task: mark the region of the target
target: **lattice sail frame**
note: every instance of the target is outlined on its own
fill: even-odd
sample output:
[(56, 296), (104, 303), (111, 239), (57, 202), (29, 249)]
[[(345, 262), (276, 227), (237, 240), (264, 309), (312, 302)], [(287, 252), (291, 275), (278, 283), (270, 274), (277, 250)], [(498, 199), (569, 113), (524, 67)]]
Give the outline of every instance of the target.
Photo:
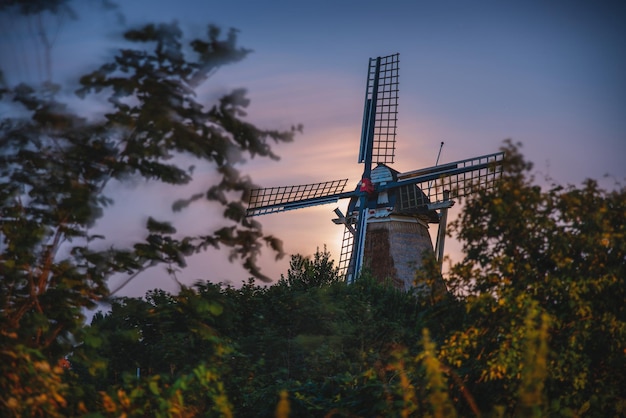
[[(352, 254), (354, 243), (354, 235), (347, 226), (344, 229), (338, 265), (338, 271), (340, 277), (346, 277), (349, 269), (352, 258), (351, 256)], [(354, 227), (355, 223), (351, 223), (351, 226)]]
[[(369, 63), (364, 116), (364, 119), (368, 113), (368, 107), (374, 98), (374, 92), (376, 91), (376, 100), (374, 112), (374, 121), (372, 156), (372, 162), (388, 164), (394, 163), (397, 123), (399, 85), (399, 53), (379, 58), (370, 58)], [(365, 146), (362, 147), (358, 162), (365, 162)], [(379, 59), (380, 64), (376, 65)]]
[(247, 216), (254, 216), (296, 209), (311, 206), (335, 202), (339, 199), (335, 195), (342, 193), (347, 183), (348, 179), (338, 180), (308, 184), (255, 189), (250, 190), (248, 201)]
[[(401, 184), (405, 180), (417, 177), (416, 181), (400, 187), (397, 208), (402, 211), (411, 208), (427, 205), (431, 203), (438, 203), (444, 201), (444, 191), (448, 191), (450, 199), (466, 196), (480, 189), (487, 190), (493, 188), (495, 181), (501, 177), (504, 152), (499, 152), (446, 164), (439, 166), (398, 174), (398, 180)], [(420, 181), (420, 177), (425, 179)]]

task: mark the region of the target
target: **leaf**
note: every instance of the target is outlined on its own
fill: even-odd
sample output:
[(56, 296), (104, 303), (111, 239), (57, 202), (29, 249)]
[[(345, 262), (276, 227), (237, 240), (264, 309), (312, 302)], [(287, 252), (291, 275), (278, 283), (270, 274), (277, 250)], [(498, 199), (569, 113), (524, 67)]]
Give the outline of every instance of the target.
[(217, 303), (210, 303), (208, 307), (212, 315), (217, 316), (221, 315), (224, 309), (222, 305)]
[(156, 396), (160, 395), (160, 392), (158, 384), (156, 381), (152, 380), (151, 382), (150, 380), (148, 387), (152, 394)]
[(146, 226), (149, 231), (153, 233), (173, 234), (176, 233), (176, 229), (168, 222), (160, 222), (149, 216)]
[(193, 202), (202, 198), (204, 195), (203, 193), (199, 193), (191, 196), (190, 198), (186, 199), (180, 199), (175, 201), (172, 205), (172, 210), (175, 212), (179, 212)]

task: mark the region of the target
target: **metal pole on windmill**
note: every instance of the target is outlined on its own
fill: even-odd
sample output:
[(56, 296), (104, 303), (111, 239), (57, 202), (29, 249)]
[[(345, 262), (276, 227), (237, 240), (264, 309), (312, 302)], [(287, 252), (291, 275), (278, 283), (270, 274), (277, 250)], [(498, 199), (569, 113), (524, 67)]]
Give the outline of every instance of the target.
[[(440, 273), (442, 273), (443, 265), (444, 250), (445, 236), (447, 224), (447, 218), (448, 206), (444, 206), (440, 211), (440, 217), (439, 226), (436, 243), (435, 250), (437, 261), (439, 265)], [(439, 166), (438, 165), (444, 143), (442, 140), (440, 146), (436, 160), (435, 166)], [(443, 190), (443, 202), (448, 202), (449, 200), (450, 192), (447, 190)], [(429, 190), (432, 183), (432, 181), (429, 185)]]
[[(437, 231), (437, 242), (435, 245), (435, 253), (437, 256), (437, 262), (439, 265), (439, 272), (442, 273), (443, 271), (443, 249), (446, 238), (446, 226), (448, 222), (448, 206), (444, 206), (439, 213), (439, 228)], [(435, 162), (435, 167), (439, 166), (439, 159), (441, 156), (441, 151), (443, 148), (443, 141), (441, 141), (437, 155), (437, 159)], [(450, 190), (443, 190), (443, 201), (447, 203), (450, 199)], [(428, 186), (429, 192), (430, 194), (430, 186), (432, 185), (432, 181)]]
[[(436, 244), (436, 250), (438, 265), (439, 263), (440, 272), (442, 272), (443, 266), (444, 249), (446, 230), (447, 222), (448, 206), (445, 206), (441, 209), (440, 216), (439, 226)], [(448, 190), (443, 190), (443, 202), (449, 202), (450, 193)]]

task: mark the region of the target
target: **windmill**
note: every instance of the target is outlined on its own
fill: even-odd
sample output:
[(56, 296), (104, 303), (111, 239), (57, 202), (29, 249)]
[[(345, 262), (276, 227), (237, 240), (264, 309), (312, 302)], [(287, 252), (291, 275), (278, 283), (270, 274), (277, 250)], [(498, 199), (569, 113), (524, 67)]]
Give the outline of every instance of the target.
[(370, 58), (369, 63), (358, 163), (363, 163), (363, 176), (353, 191), (344, 191), (348, 179), (309, 184), (253, 189), (249, 194), (247, 216), (255, 216), (337, 202), (341, 199), (350, 199), (345, 215), (337, 207), (334, 211), (337, 216), (332, 222), (345, 226), (338, 269), (350, 284), (357, 277), (364, 263), (370, 268), (374, 276), (381, 280), (390, 278), (396, 287), (408, 290), (414, 285), (415, 270), (421, 265), (422, 257), (433, 249), (427, 224), (439, 224), (435, 257), (442, 263), (447, 211), (454, 203), (452, 198), (465, 196), (480, 188), (491, 188), (502, 171), (503, 152), (485, 155), (455, 162), (401, 173), (388, 166), (394, 163), (397, 121), (399, 53), (383, 57)]

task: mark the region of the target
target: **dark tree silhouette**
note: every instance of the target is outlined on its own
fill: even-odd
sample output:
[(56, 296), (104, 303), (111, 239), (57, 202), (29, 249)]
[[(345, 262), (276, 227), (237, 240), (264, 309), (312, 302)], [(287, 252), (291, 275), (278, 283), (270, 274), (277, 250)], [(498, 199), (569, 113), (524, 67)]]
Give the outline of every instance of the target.
[[(208, 108), (198, 101), (196, 90), (219, 67), (240, 61), (250, 52), (238, 46), (234, 29), (223, 35), (217, 27), (209, 26), (205, 37), (185, 42), (182, 30), (175, 24), (151, 24), (125, 32), (124, 39), (129, 46), (122, 49), (107, 63), (81, 78), (77, 94), (87, 102), (107, 98), (109, 106), (103, 114), (83, 119), (60, 100), (61, 86), (48, 82), (37, 88), (26, 85), (3, 86), (0, 92), (3, 104), (11, 109), (0, 121), (0, 215), (1, 259), (0, 308), (3, 314), (0, 323), (2, 335), (58, 356), (68, 347), (71, 332), (79, 328), (82, 320), (81, 308), (89, 307), (108, 295), (107, 280), (113, 274), (126, 273), (129, 279), (159, 262), (184, 267), (186, 256), (210, 247), (229, 247), (231, 260), (239, 260), (252, 275), (263, 280), (269, 280), (257, 269), (256, 258), (262, 246), (268, 245), (281, 255), (280, 241), (264, 234), (260, 224), (246, 218), (241, 198), (252, 185), (249, 178), (240, 175), (236, 167), (246, 156), (275, 158), (269, 143), (291, 141), (295, 130), (263, 130), (244, 120), (245, 108), (249, 103), (244, 90), (234, 90)], [(193, 201), (205, 198), (222, 205), (224, 222), (217, 230), (199, 230), (198, 235), (178, 237), (173, 225), (150, 218), (147, 223), (146, 240), (131, 247), (96, 250), (92, 242), (105, 237), (90, 234), (90, 229), (113, 202), (104, 192), (106, 184), (144, 179), (176, 185), (187, 185), (193, 178), (193, 170), (182, 163), (190, 159), (198, 166), (205, 165), (219, 176), (215, 184), (204, 192), (174, 203), (173, 210), (180, 210)]]

